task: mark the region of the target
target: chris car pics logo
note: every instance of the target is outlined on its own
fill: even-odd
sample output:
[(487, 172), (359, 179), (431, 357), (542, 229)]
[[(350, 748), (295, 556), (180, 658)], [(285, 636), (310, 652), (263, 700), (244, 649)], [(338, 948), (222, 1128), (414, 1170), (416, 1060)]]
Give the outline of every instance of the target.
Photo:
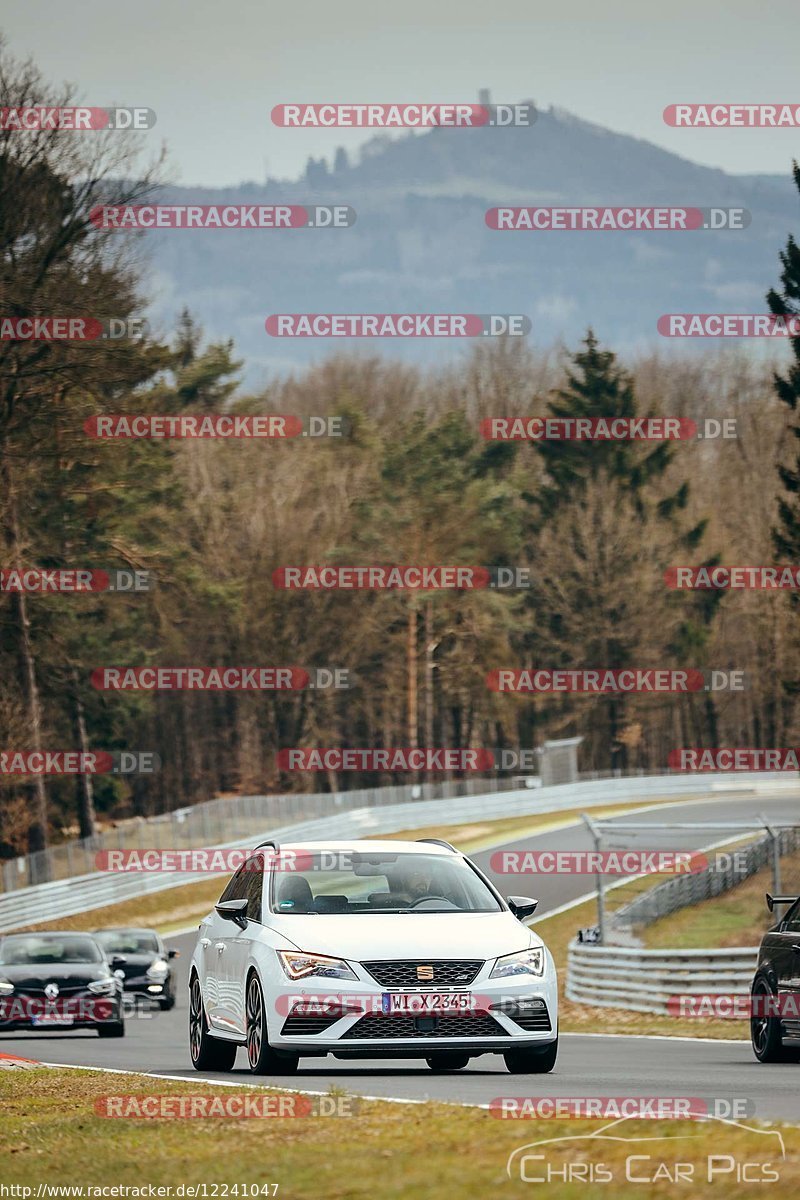
[[(614, 1195), (613, 1184), (682, 1186), (684, 1195), (698, 1196), (697, 1186), (718, 1183), (721, 1192), (732, 1185), (773, 1183), (780, 1180), (780, 1167), (787, 1154), (781, 1132), (746, 1125), (738, 1121), (698, 1113), (690, 1115), (691, 1128), (676, 1122), (672, 1134), (635, 1133), (635, 1127), (642, 1127), (636, 1117), (623, 1117), (602, 1126), (592, 1133), (540, 1139), (518, 1147), (508, 1157), (506, 1167), (508, 1177), (529, 1184), (565, 1184), (612, 1185), (608, 1195)], [(735, 1152), (725, 1146), (725, 1132), (741, 1131), (758, 1136), (757, 1150), (750, 1143), (746, 1151)]]

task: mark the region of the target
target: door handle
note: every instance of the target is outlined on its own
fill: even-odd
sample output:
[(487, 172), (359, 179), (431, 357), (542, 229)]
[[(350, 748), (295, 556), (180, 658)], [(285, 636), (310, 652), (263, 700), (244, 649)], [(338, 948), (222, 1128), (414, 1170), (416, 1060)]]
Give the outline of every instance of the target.
[(224, 942), (217, 942), (215, 945), (217, 952), (221, 954), (225, 950), (225, 946)]
[(797, 953), (800, 953), (800, 943), (793, 943), (791, 946), (792, 950)]
[(210, 938), (204, 937), (200, 939), (200, 945), (203, 949), (207, 949), (211, 944)]

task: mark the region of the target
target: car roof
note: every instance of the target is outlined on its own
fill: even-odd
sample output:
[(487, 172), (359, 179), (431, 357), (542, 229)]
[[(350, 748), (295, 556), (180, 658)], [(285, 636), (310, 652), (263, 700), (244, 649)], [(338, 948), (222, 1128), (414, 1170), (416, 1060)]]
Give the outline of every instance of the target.
[(77, 930), (67, 929), (65, 930), (42, 930), (12, 931), (0, 934), (0, 939), (15, 937), (16, 938), (59, 938), (67, 936), (85, 937), (95, 941), (95, 932), (86, 930)]
[(141, 934), (153, 935), (157, 937), (161, 936), (155, 930), (143, 927), (118, 926), (120, 927), (104, 927), (94, 930), (92, 934), (105, 933), (118, 933)]
[[(296, 850), (319, 851), (331, 851), (348, 850), (366, 853), (379, 852), (410, 853), (449, 857), (460, 853), (443, 845), (427, 841), (387, 839), (355, 839), (346, 841), (340, 840), (324, 840), (279, 842), (279, 852)], [(269, 850), (269, 846), (265, 846), (260, 849)]]

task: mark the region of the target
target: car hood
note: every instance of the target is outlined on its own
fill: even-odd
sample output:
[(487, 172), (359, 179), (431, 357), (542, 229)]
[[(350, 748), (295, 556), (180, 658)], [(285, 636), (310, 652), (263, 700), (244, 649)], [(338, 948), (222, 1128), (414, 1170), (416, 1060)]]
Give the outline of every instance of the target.
[(112, 970), (122, 970), (125, 978), (143, 975), (155, 960), (162, 957), (156, 953), (150, 952), (146, 954), (130, 954), (120, 955), (126, 959), (125, 965), (121, 967), (112, 967)]
[(431, 913), (342, 915), (322, 914), (272, 915), (269, 924), (302, 951), (321, 953), (358, 962), (381, 959), (468, 958), (485, 960), (526, 949), (532, 944), (540, 944), (541, 940), (508, 912), (494, 913)]
[(100, 963), (92, 963), (84, 964), (74, 963), (72, 964), (0, 965), (0, 978), (4, 978), (20, 989), (29, 988), (41, 990), (47, 983), (54, 982), (61, 988), (78, 987), (92, 981), (111, 977), (107, 966)]

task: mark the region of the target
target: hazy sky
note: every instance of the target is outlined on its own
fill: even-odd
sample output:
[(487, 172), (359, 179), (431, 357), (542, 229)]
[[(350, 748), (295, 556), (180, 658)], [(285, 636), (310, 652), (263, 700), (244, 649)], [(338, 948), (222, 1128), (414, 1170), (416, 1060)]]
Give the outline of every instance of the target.
[(662, 123), (662, 109), (671, 102), (754, 101), (800, 104), (800, 6), (793, 0), (761, 6), (750, 0), (678, 0), (659, 6), (645, 0), (569, 0), (565, 3), (513, 0), (494, 5), (483, 0), (404, 0), (396, 8), (382, 0), (302, 0), (278, 4), (271, 0), (142, 0), (127, 5), (91, 0), (68, 5), (51, 0), (0, 0), (0, 23), (15, 54), (32, 54), (49, 79), (74, 81), (87, 103), (141, 105), (156, 109), (159, 122), (149, 138), (168, 142), (172, 177), (185, 184), (226, 184), (300, 173), (308, 156), (332, 155), (337, 144), (355, 147), (370, 134), (362, 130), (278, 130), (269, 121), (273, 104), (291, 101), (470, 101), (482, 86), (490, 89), (495, 102), (533, 98), (540, 108), (555, 104), (608, 128), (647, 139), (693, 160), (734, 172), (787, 172), (792, 156), (800, 157), (800, 130), (672, 130)]

